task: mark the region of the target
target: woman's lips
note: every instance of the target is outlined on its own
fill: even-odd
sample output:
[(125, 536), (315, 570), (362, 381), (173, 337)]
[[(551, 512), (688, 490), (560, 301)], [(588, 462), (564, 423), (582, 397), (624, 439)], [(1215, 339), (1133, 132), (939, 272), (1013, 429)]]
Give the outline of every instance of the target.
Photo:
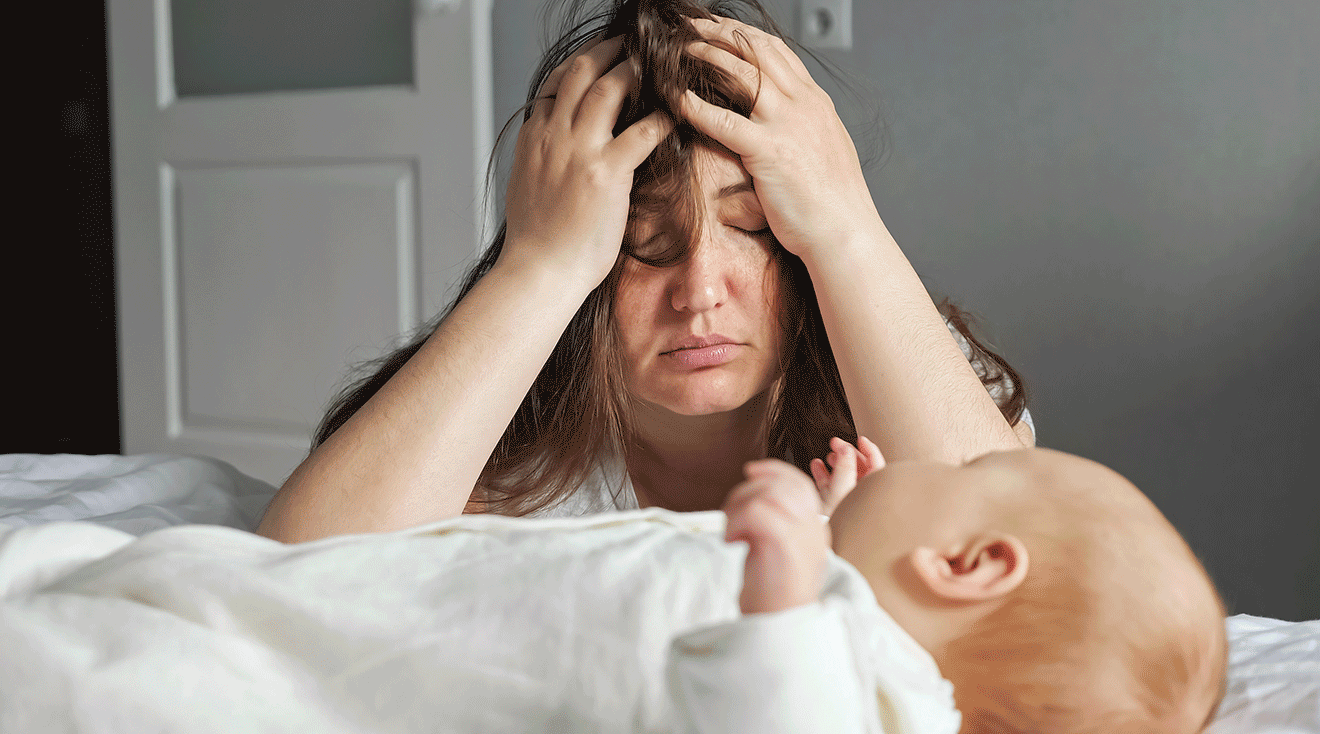
[(681, 369), (696, 369), (721, 365), (732, 361), (743, 346), (731, 343), (723, 343), (704, 347), (680, 349), (665, 353), (662, 356), (670, 360), (673, 364)]

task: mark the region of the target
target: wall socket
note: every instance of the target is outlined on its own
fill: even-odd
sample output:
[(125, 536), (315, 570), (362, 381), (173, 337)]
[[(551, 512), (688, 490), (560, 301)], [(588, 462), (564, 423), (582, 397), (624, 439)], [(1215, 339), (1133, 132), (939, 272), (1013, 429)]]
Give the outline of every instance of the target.
[(851, 0), (800, 0), (799, 13), (799, 40), (805, 46), (817, 49), (851, 49), (852, 43)]

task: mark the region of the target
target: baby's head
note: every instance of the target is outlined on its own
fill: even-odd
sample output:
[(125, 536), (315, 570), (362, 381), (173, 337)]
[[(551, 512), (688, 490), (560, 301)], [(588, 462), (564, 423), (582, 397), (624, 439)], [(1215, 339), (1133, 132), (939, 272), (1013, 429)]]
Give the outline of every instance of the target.
[(900, 462), (867, 476), (836, 511), (831, 522), (836, 552), (866, 575), (880, 603), (934, 658), (953, 685), (965, 732), (1141, 732), (1178, 734), (1202, 731), (1223, 695), (1227, 648), (1223, 604), (1199, 561), (1157, 508), (1132, 484), (1102, 465), (1061, 452), (1032, 449), (988, 455), (960, 467)]

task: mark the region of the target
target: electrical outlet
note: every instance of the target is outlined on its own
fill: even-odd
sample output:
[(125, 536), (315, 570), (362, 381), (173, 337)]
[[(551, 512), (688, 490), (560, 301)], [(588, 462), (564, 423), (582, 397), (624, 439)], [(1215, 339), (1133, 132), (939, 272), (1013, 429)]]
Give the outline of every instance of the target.
[(800, 0), (799, 15), (799, 39), (805, 46), (820, 49), (850, 49), (852, 44), (851, 19), (851, 0)]

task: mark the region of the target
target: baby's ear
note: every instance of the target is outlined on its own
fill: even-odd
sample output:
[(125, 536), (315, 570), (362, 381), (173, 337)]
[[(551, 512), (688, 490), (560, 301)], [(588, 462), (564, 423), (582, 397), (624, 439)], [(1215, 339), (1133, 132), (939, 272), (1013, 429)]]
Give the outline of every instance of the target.
[(976, 536), (941, 550), (928, 547), (920, 547), (912, 551), (907, 558), (917, 579), (933, 594), (942, 600), (957, 603), (975, 603), (1001, 598), (1016, 589), (1025, 578), (1028, 565), (1026, 546), (1015, 536), (1003, 534), (986, 534)]

